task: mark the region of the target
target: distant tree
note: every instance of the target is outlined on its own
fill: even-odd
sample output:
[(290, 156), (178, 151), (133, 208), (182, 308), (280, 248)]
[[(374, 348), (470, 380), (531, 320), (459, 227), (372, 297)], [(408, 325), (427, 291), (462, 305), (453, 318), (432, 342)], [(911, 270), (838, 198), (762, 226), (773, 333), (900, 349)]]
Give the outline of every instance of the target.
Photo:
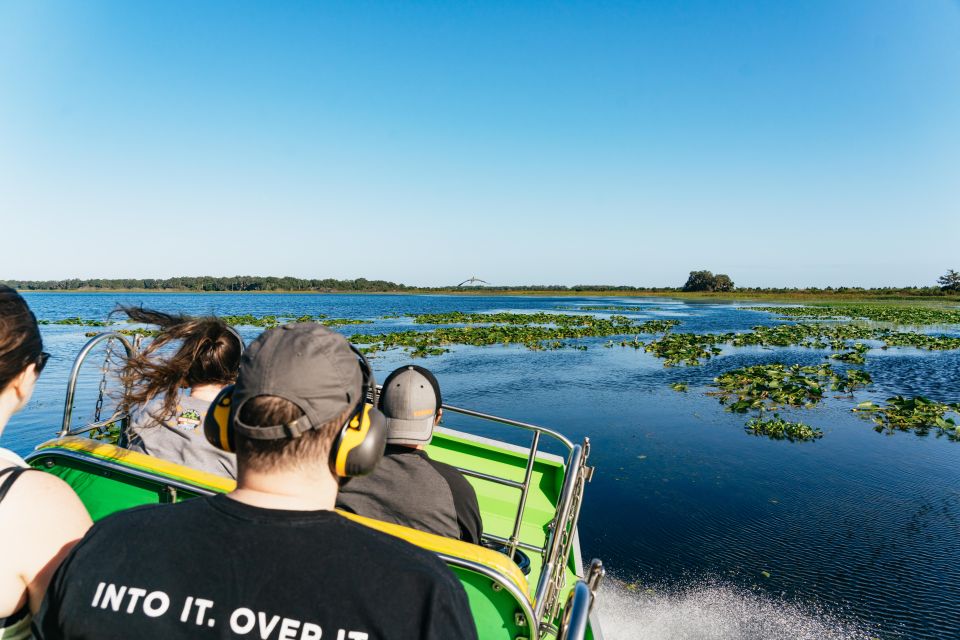
[(950, 268), (946, 274), (938, 278), (938, 282), (941, 286), (941, 289), (945, 291), (960, 291), (960, 273)]
[(714, 291), (723, 292), (729, 292), (734, 290), (735, 285), (731, 278), (725, 274), (717, 274), (714, 279)]
[(699, 271), (691, 271), (687, 281), (683, 287), (683, 291), (714, 291), (715, 277), (711, 271), (705, 270)]

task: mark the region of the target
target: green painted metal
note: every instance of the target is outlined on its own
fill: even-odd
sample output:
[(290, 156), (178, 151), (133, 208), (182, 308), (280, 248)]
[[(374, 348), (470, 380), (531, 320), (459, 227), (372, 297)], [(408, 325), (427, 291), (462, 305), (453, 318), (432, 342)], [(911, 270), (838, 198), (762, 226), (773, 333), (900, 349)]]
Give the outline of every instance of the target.
[[(523, 481), (527, 457), (525, 453), (448, 433), (436, 432), (427, 450), (431, 457), (455, 466), (516, 481)], [(565, 470), (563, 463), (542, 457), (535, 464), (520, 534), (520, 541), (542, 547), (546, 542), (548, 528), (554, 516), (564, 478)], [(511, 534), (520, 494), (519, 489), (472, 477), (467, 478), (477, 493), (485, 531), (506, 538)], [(542, 568), (542, 559), (534, 552), (527, 552), (531, 559), (531, 573), (527, 576), (532, 599)], [(560, 602), (564, 602), (567, 594), (578, 578), (572, 553), (565, 567), (565, 587), (560, 596)]]
[[(523, 481), (527, 456), (521, 453), (449, 434), (437, 432), (427, 450), (430, 456), (448, 464), (519, 482)], [(530, 489), (519, 536), (520, 541), (540, 547), (545, 545), (548, 533), (548, 526), (553, 518), (563, 481), (564, 471), (563, 464), (539, 457), (534, 466)], [(484, 531), (506, 538), (511, 536), (520, 495), (519, 489), (472, 477), (467, 478), (476, 491), (483, 520)], [(535, 588), (542, 568), (542, 560), (536, 553), (527, 551), (531, 561), (531, 571), (527, 578), (532, 592)]]
[[(31, 465), (61, 478), (73, 488), (95, 521), (118, 511), (147, 504), (169, 503), (173, 495), (161, 479), (147, 480), (132, 474), (123, 474), (104, 468), (93, 455), (65, 456), (55, 448), (42, 450), (29, 459)], [(176, 494), (177, 501), (197, 497), (200, 493), (178, 490)]]
[(489, 578), (475, 572), (458, 567), (451, 567), (465, 589), (480, 640), (491, 638), (505, 638), (530, 637), (529, 626), (517, 626), (515, 613), (523, 613), (513, 596), (505, 590), (496, 590)]

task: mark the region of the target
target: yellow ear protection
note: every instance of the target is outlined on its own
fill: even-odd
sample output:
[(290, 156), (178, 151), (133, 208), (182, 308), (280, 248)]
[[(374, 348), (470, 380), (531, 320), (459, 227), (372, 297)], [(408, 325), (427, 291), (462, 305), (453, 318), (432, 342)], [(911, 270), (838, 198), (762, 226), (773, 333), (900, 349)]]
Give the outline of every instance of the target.
[(204, 434), (208, 442), (216, 448), (231, 453), (235, 453), (235, 442), (234, 431), (231, 425), (232, 411), (231, 411), (233, 392), (236, 385), (228, 385), (221, 390), (211, 404), (204, 419)]
[(382, 457), (386, 446), (387, 428), (385, 416), (377, 407), (377, 388), (372, 369), (362, 352), (350, 343), (351, 350), (358, 356), (363, 376), (363, 390), (357, 405), (331, 446), (331, 455), (330, 460), (331, 470), (337, 477), (349, 477), (365, 475), (371, 473)]
[[(385, 416), (376, 408), (377, 388), (372, 369), (363, 354), (351, 344), (351, 348), (358, 357), (363, 377), (362, 392), (349, 416), (331, 446), (330, 457), (330, 469), (337, 477), (348, 477), (369, 474), (382, 457), (386, 444), (387, 428)], [(235, 423), (232, 402), (234, 385), (224, 387), (214, 400), (204, 419), (204, 433), (207, 440), (216, 448), (229, 452), (235, 452)], [(294, 422), (286, 425), (259, 427), (255, 429), (258, 439), (296, 438), (306, 431), (321, 425), (310, 425), (305, 416)]]

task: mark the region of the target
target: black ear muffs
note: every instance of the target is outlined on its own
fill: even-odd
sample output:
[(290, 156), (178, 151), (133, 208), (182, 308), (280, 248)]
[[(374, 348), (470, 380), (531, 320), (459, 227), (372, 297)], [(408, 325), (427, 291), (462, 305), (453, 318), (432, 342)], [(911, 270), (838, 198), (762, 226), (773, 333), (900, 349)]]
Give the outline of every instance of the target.
[(208, 442), (216, 448), (231, 453), (235, 452), (235, 444), (234, 431), (232, 427), (232, 418), (231, 409), (234, 385), (228, 385), (219, 392), (207, 412), (203, 424), (205, 436)]

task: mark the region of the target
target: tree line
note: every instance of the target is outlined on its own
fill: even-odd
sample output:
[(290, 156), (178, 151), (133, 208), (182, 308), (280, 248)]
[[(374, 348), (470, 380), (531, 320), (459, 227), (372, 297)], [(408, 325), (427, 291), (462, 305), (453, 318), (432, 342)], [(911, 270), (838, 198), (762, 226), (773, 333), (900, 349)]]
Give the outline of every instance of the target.
[(290, 277), (235, 276), (229, 277), (197, 276), (160, 279), (147, 278), (141, 279), (124, 278), (114, 279), (17, 280), (0, 281), (18, 290), (40, 290), (61, 291), (125, 289), (155, 291), (238, 292), (278, 291), (339, 292), (363, 292), (406, 291), (416, 288), (383, 280), (370, 280), (359, 278), (350, 280), (324, 279), (306, 279)]
[[(309, 279), (289, 277), (240, 276), (224, 277), (202, 276), (159, 279), (149, 278), (34, 280), (0, 280), (0, 284), (27, 291), (75, 291), (118, 290), (211, 292), (382, 292), (443, 292), (447, 291), (494, 292), (602, 292), (673, 293), (682, 291), (695, 292), (730, 292), (736, 289), (730, 276), (701, 270), (691, 271), (686, 283), (679, 287), (652, 287), (600, 284), (554, 285), (457, 286), (419, 287), (384, 280), (352, 279)], [(938, 279), (939, 286), (916, 287), (786, 287), (780, 288), (740, 287), (735, 290), (744, 293), (793, 294), (809, 295), (860, 294), (871, 296), (917, 297), (953, 295), (960, 291), (960, 274), (952, 270)]]

